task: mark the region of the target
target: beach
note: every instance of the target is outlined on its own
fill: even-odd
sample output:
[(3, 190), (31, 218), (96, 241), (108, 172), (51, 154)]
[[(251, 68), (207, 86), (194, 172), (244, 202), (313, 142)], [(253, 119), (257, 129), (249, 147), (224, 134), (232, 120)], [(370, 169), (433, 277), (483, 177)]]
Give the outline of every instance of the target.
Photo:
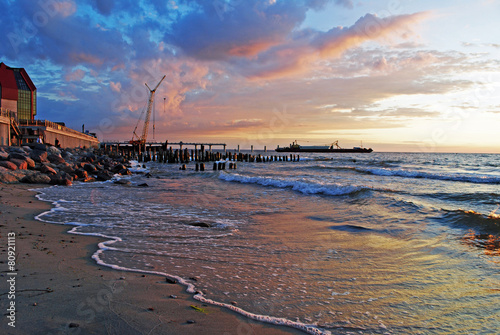
[[(298, 330), (253, 321), (229, 310), (215, 306), (207, 306), (193, 299), (181, 285), (167, 283), (163, 276), (119, 271), (97, 265), (91, 257), (97, 249), (98, 243), (105, 240), (96, 237), (68, 234), (68, 226), (35, 221), (34, 216), (51, 209), (51, 203), (37, 200), (34, 191), (29, 191), (37, 185), (13, 184), (0, 184), (0, 233), (2, 244), (0, 257), (2, 297), (0, 304), (3, 315), (0, 328), (1, 334), (302, 334)], [(15, 242), (16, 263), (15, 276), (9, 276), (7, 239), (8, 233), (15, 233)], [(14, 297), (7, 299), (11, 285), (6, 281), (13, 277), (15, 281)], [(15, 319), (7, 318), (10, 314), (7, 310), (11, 301), (15, 303)]]
[[(23, 184), (1, 184), (2, 281), (8, 298), (1, 301), (5, 316), (2, 328), (13, 334), (103, 333), (186, 334), (278, 334), (282, 333), (337, 334), (367, 333), (374, 334), (493, 334), (498, 327), (500, 217), (497, 212), (500, 156), (475, 154), (372, 153), (335, 156), (316, 154), (305, 155), (295, 162), (243, 162), (234, 170), (196, 171), (192, 163), (184, 171), (176, 164), (131, 161), (128, 174), (116, 174), (108, 181), (75, 182), (70, 186), (40, 186), (36, 193)], [(10, 271), (15, 271), (16, 329), (8, 327)], [(8, 246), (13, 243), (16, 248), (17, 261), (15, 270), (9, 270)]]

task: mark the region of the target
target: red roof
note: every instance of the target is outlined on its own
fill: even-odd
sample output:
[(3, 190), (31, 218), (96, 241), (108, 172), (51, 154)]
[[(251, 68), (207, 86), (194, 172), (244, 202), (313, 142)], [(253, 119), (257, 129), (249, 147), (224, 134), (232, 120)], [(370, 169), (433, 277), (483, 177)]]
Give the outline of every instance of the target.
[(2, 99), (17, 100), (18, 98), (18, 90), (17, 83), (15, 77), (14, 72), (2, 62), (0, 65), (0, 82)]

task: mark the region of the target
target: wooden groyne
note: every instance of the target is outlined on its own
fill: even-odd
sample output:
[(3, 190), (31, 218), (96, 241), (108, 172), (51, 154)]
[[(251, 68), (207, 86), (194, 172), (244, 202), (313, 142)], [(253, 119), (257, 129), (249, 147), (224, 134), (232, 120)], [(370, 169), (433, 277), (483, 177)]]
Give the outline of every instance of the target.
[[(220, 143), (170, 143), (174, 145), (179, 145), (179, 149), (174, 149), (171, 145), (167, 148), (164, 144), (158, 143), (152, 143), (145, 145), (140, 151), (138, 148), (126, 143), (105, 143), (101, 144), (100, 151), (104, 154), (111, 156), (120, 156), (130, 160), (136, 160), (141, 163), (145, 163), (151, 161), (168, 164), (181, 164), (180, 170), (186, 170), (186, 164), (192, 163), (196, 164), (196, 171), (205, 171), (205, 163), (214, 162), (213, 166), (213, 170), (225, 170), (227, 162), (229, 169), (237, 169), (237, 162), (257, 163), (278, 162), (295, 162), (300, 160), (300, 155), (291, 154), (289, 155), (265, 155), (249, 153), (233, 152), (226, 151), (226, 144)], [(211, 150), (216, 145), (225, 147), (222, 152)], [(184, 148), (187, 144), (195, 147), (194, 149)], [(210, 150), (204, 150), (207, 145)]]

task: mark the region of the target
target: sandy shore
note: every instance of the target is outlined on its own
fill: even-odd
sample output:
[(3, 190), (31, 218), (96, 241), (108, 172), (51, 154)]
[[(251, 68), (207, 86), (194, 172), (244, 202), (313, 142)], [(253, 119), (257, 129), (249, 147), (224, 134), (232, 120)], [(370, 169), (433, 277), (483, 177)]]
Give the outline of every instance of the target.
[[(34, 185), (0, 184), (0, 238), (1, 242), (0, 265), (0, 307), (2, 311), (0, 334), (226, 334), (304, 334), (297, 330), (255, 322), (226, 309), (203, 305), (186, 293), (184, 287), (176, 284), (168, 284), (163, 277), (129, 272), (122, 272), (96, 265), (91, 258), (101, 240), (95, 237), (67, 234), (70, 227), (40, 222), (33, 219), (37, 214), (50, 209), (51, 204), (35, 199), (35, 192), (29, 191)], [(16, 262), (13, 276), (8, 263), (9, 242), (15, 245)], [(11, 303), (15, 303), (15, 328), (11, 327), (13, 318), (8, 309)], [(15, 238), (8, 239), (9, 233), (15, 233)], [(202, 311), (196, 309), (191, 306), (201, 307)]]

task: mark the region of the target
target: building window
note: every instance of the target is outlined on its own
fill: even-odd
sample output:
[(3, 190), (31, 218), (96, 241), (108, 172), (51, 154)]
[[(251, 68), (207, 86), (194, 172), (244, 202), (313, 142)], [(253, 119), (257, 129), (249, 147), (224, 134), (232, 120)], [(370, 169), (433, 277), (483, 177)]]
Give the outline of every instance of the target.
[(33, 91), (33, 95), (19, 70), (15, 69), (14, 68), (14, 72), (18, 88), (18, 101), (17, 105), (18, 113), (18, 118), (21, 120), (30, 120), (36, 113), (36, 90)]

